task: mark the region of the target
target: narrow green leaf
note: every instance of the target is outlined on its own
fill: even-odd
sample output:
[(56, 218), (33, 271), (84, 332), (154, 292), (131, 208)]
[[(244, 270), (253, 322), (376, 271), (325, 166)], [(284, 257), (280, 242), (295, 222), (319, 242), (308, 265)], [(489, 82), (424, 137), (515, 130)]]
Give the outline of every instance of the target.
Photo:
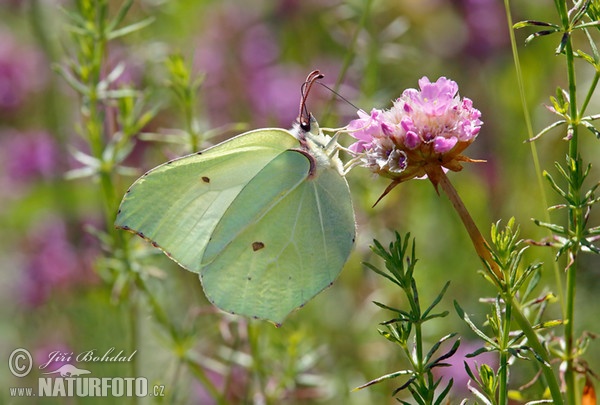
[(449, 382), (444, 389), (439, 395), (437, 399), (434, 403), (434, 405), (441, 405), (443, 400), (444, 400), (449, 393), (453, 385), (454, 380), (451, 378), (449, 381)]
[(532, 276), (521, 298), (523, 300), (521, 301), (526, 301), (529, 296), (537, 286), (539, 283), (541, 279), (541, 271), (539, 271), (539, 270), (541, 266), (542, 265), (535, 267), (535, 269), (532, 268), (531, 272)]
[[(443, 360), (445, 360), (449, 358), (455, 354), (459, 347), (461, 342), (458, 338), (454, 343), (450, 350), (441, 356), (430, 362), (427, 366), (430, 369), (437, 366), (441, 366)], [(433, 355), (433, 353), (430, 349), (430, 354)], [(449, 334), (447, 338), (451, 338)]]
[(533, 20), (525, 20), (515, 23), (513, 26), (514, 29), (518, 29), (530, 26), (536, 26), (553, 27), (559, 30), (559, 26), (557, 25), (545, 22)]
[(155, 18), (153, 17), (149, 17), (145, 19), (127, 26), (120, 29), (114, 30), (107, 34), (107, 39), (112, 40), (132, 33), (140, 30), (150, 25), (154, 22)]
[[(427, 364), (434, 354), (444, 342), (456, 336), (456, 333), (452, 333), (443, 337), (436, 342), (432, 347), (427, 354), (424, 360)], [(455, 343), (457, 349), (460, 344), (460, 339), (458, 339)]]
[(119, 25), (120, 25), (123, 20), (133, 4), (133, 0), (126, 0), (120, 8), (116, 15), (113, 19), (108, 25), (107, 28), (107, 32), (111, 32), (112, 31)]
[(422, 322), (425, 322), (435, 318), (443, 318), (449, 315), (449, 311), (442, 311), (444, 312), (432, 314), (427, 316), (428, 317), (423, 317), (421, 318)]
[(553, 177), (546, 171), (545, 170), (542, 174), (549, 182), (550, 183), (552, 188), (564, 198), (567, 198), (567, 192), (561, 189), (555, 181)]
[(539, 226), (542, 227), (552, 230), (552, 231), (562, 235), (566, 234), (566, 232), (565, 227), (554, 224), (547, 223), (540, 221), (536, 219), (533, 219), (534, 223)]
[(83, 95), (89, 95), (89, 90), (84, 84), (77, 80), (73, 74), (62, 65), (55, 64), (51, 66), (56, 73), (57, 73), (75, 90), (79, 93)]
[(363, 265), (367, 267), (376, 273), (385, 278), (389, 280), (395, 284), (401, 287), (402, 287), (402, 284), (394, 278), (380, 270), (376, 267), (372, 265), (369, 263), (363, 262)]
[(448, 288), (450, 284), (449, 280), (444, 286), (440, 292), (429, 307), (423, 312), (422, 317), (423, 318), (427, 318), (427, 316), (432, 309), (441, 301)]
[(527, 45), (536, 38), (543, 36), (549, 35), (557, 32), (556, 28), (551, 30), (545, 30), (539, 31), (530, 35), (525, 39), (524, 44)]
[(600, 139), (600, 131), (597, 130), (590, 122), (586, 121), (582, 121), (581, 123), (595, 136), (599, 139)]
[(354, 392), (368, 387), (390, 379), (396, 378), (400, 376), (407, 375), (413, 375), (414, 373), (413, 371), (409, 370), (401, 370), (396, 372), (384, 375), (380, 377), (370, 381), (362, 385), (357, 387), (352, 390)]
[(454, 304), (455, 308), (460, 318), (463, 319), (472, 330), (476, 334), (482, 339), (488, 343), (493, 347), (498, 347), (496, 342), (479, 329), (477, 327), (470, 319), (469, 317), (460, 306), (455, 299)]

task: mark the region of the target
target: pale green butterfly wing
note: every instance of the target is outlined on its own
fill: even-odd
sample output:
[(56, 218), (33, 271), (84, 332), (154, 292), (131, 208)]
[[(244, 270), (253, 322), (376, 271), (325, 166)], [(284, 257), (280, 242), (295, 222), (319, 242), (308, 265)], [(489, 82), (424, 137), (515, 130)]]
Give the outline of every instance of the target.
[(301, 306), (334, 281), (349, 256), (355, 238), (355, 223), (348, 185), (340, 172), (341, 161), (326, 147), (330, 139), (321, 133), (316, 122), (311, 117), (310, 124), (305, 119), (293, 133), (282, 129), (266, 129), (248, 132), (200, 153), (171, 161), (148, 172), (134, 183), (124, 197), (116, 219), (116, 226), (136, 233), (146, 239), (188, 270), (199, 273), (207, 297), (218, 307), (230, 312), (273, 321), (279, 325), (292, 310)]
[(289, 150), (278, 156), (257, 173), (231, 204), (214, 230), (204, 254), (200, 275), (206, 295), (215, 305), (227, 311), (272, 321), (279, 325), (292, 310), (301, 306), (333, 282), (339, 274), (351, 251), (355, 235), (355, 224), (349, 190), (345, 179), (332, 167), (311, 167), (311, 158), (297, 151)]
[(203, 254), (214, 229), (230, 205), (247, 184), (272, 160), (288, 149), (299, 146), (298, 140), (288, 131), (280, 129), (264, 129), (246, 133), (226, 141), (199, 154), (190, 155), (166, 163), (148, 172), (133, 184), (123, 198), (115, 224), (118, 227), (132, 231), (149, 240), (154, 245), (164, 250), (167, 255), (187, 269), (194, 272), (200, 272)]

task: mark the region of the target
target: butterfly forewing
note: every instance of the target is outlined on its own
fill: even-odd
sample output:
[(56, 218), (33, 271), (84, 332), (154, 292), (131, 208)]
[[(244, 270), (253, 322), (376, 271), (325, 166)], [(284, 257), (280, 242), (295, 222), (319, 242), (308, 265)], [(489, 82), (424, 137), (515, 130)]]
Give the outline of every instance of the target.
[(202, 257), (213, 230), (227, 209), (250, 180), (272, 160), (288, 149), (298, 146), (298, 142), (289, 131), (277, 129), (250, 131), (198, 154), (190, 155), (164, 164), (148, 172), (134, 183), (123, 199), (116, 221), (116, 226), (130, 230), (151, 241), (181, 265), (191, 271), (196, 272), (200, 270)]

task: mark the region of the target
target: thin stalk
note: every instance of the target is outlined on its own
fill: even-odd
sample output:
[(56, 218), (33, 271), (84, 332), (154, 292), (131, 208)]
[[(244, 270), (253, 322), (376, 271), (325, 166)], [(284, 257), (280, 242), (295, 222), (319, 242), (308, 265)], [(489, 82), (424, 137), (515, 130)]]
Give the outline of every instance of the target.
[[(563, 404), (560, 388), (549, 362), (549, 356), (547, 350), (540, 342), (537, 335), (529, 321), (523, 314), (518, 304), (510, 294), (503, 294), (503, 298), (507, 306), (512, 306), (511, 314), (527, 338), (530, 346), (544, 361), (541, 367), (553, 400), (555, 405), (559, 405)], [(439, 168), (439, 184), (448, 196), (468, 231), (476, 250), (480, 257), (491, 269), (499, 280), (503, 279), (502, 274), (497, 264), (493, 261), (487, 244), (480, 233), (458, 194), (443, 171)]]
[(510, 338), (512, 311), (512, 307), (509, 303), (505, 303), (505, 318), (501, 337), (502, 341), (502, 351), (500, 352), (499, 371), (499, 388), (498, 401), (499, 405), (508, 405), (508, 371), (509, 367), (508, 360), (508, 353), (507, 349)]
[[(550, 366), (548, 353), (545, 347), (541, 344), (535, 331), (523, 313), (520, 307), (511, 295), (507, 295), (504, 299), (507, 305), (512, 305), (512, 315), (515, 320), (527, 338), (527, 343), (543, 361), (541, 365), (542, 372), (545, 378), (552, 400), (555, 405), (562, 405), (564, 403), (558, 382), (551, 366)], [(567, 402), (568, 404), (572, 404), (571, 402)]]
[(406, 295), (407, 299), (411, 306), (411, 313), (417, 321), (413, 322), (415, 333), (415, 357), (409, 355), (413, 367), (417, 372), (417, 377), (420, 387), (424, 389), (426, 388), (426, 384), (423, 371), (424, 370), (423, 353), (423, 343), (421, 314), (421, 310), (418, 297), (416, 293), (416, 286), (413, 279), (411, 284), (403, 288)]
[[(510, 8), (510, 0), (504, 0), (505, 10), (507, 20), (513, 58), (516, 76), (525, 123), (527, 131), (527, 140), (532, 139), (534, 136), (530, 113), (525, 92), (524, 80), (519, 57), (518, 49), (514, 33), (512, 16)], [(543, 175), (535, 142), (528, 142), (530, 146), (531, 155), (536, 175), (537, 184), (541, 198), (542, 210), (545, 222), (551, 223), (550, 214), (547, 209), (548, 203)], [(562, 311), (564, 316), (566, 304), (563, 292), (562, 274), (557, 262), (554, 260), (549, 260), (552, 264), (554, 276)]]
[(574, 405), (578, 403), (577, 395), (576, 374), (573, 369), (574, 337), (574, 304), (576, 292), (576, 269), (578, 260), (576, 258), (567, 271), (567, 291), (566, 289), (567, 303), (565, 325), (565, 352), (567, 364), (567, 368), (565, 374), (565, 379), (567, 386), (567, 403)]
[(488, 264), (496, 276), (499, 280), (503, 280), (503, 275), (498, 266), (492, 259), (489, 246), (483, 237), (458, 194), (446, 175), (440, 167), (436, 170), (439, 181), (439, 185), (446, 194), (460, 217), (471, 239), (475, 249), (481, 260)]
[(193, 96), (190, 96), (190, 100), (188, 105), (184, 106), (185, 114), (185, 121), (186, 131), (188, 132), (190, 153), (197, 152), (199, 147), (199, 138), (198, 134), (195, 129), (194, 116), (194, 110), (193, 106), (194, 104), (193, 100)]
[(340, 87), (344, 80), (348, 70), (352, 63), (356, 52), (356, 46), (360, 32), (364, 29), (368, 20), (369, 12), (373, 2), (373, 0), (365, 0), (365, 5), (362, 11), (360, 20), (354, 32), (349, 45), (339, 73), (333, 88), (334, 93), (322, 115), (324, 123), (331, 113), (332, 106)]
[(273, 401), (268, 393), (266, 389), (266, 380), (262, 353), (260, 353), (258, 327), (259, 329), (259, 324), (250, 321), (247, 325), (247, 331), (253, 365), (254, 374), (258, 381), (259, 389), (263, 397), (264, 402), (263, 403), (267, 405), (272, 405)]
[(596, 71), (596, 72), (593, 79), (585, 99), (581, 107), (580, 114), (582, 116), (584, 115), (588, 105), (591, 100), (592, 96), (594, 93), (598, 83), (600, 79), (600, 71)]
[[(136, 300), (132, 300), (129, 304), (129, 309), (128, 313), (129, 319), (129, 346), (130, 354), (139, 349), (138, 343), (139, 345), (138, 337), (139, 331), (138, 324), (139, 314), (137, 302)], [(132, 376), (137, 376), (137, 364), (138, 366), (137, 356), (132, 356), (131, 360), (129, 364), (130, 371)], [(132, 397), (130, 402), (134, 404), (138, 403), (137, 398)]]
[[(576, 259), (568, 266), (567, 273), (566, 307), (565, 326), (565, 349), (567, 365), (565, 375), (567, 402), (572, 405), (578, 404), (576, 376), (573, 368), (574, 364), (573, 354), (574, 352), (574, 330), (575, 314), (574, 310), (576, 277), (578, 262)], [(574, 55), (572, 45), (571, 37), (569, 36), (566, 43), (565, 50), (567, 69), (569, 92), (569, 113), (572, 124), (572, 135), (569, 141), (569, 156), (572, 162), (577, 160), (579, 156), (578, 147), (578, 129), (579, 115), (577, 107), (576, 90), (576, 79), (574, 65)], [(580, 235), (579, 228), (581, 225), (581, 216), (578, 208), (569, 207), (568, 217), (573, 219), (568, 221), (570, 234)], [(566, 15), (567, 2), (561, 2), (561, 15), (563, 22), (567, 20), (567, 25), (563, 25), (564, 29), (568, 29), (568, 15)], [(573, 177), (578, 176), (577, 171), (572, 169), (573, 165), (570, 165), (569, 175)], [(576, 244), (573, 248), (572, 257), (576, 258), (579, 245)], [(571, 193), (579, 195), (581, 191), (572, 189), (572, 184), (577, 182), (570, 182)]]

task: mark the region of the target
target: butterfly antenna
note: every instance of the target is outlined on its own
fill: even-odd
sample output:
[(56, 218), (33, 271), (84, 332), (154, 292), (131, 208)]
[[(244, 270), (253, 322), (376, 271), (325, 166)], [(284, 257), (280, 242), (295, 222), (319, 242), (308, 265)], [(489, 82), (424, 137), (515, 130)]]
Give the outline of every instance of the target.
[(307, 99), (313, 84), (324, 77), (319, 70), (315, 70), (310, 73), (301, 87), (301, 101), (299, 111), (299, 115), (300, 127), (305, 131), (310, 131), (310, 114), (307, 109), (306, 104)]
[(350, 105), (358, 111), (358, 110), (362, 110), (355, 105), (346, 98), (336, 91), (330, 87), (323, 83), (319, 82), (317, 83), (331, 92), (336, 96)]

